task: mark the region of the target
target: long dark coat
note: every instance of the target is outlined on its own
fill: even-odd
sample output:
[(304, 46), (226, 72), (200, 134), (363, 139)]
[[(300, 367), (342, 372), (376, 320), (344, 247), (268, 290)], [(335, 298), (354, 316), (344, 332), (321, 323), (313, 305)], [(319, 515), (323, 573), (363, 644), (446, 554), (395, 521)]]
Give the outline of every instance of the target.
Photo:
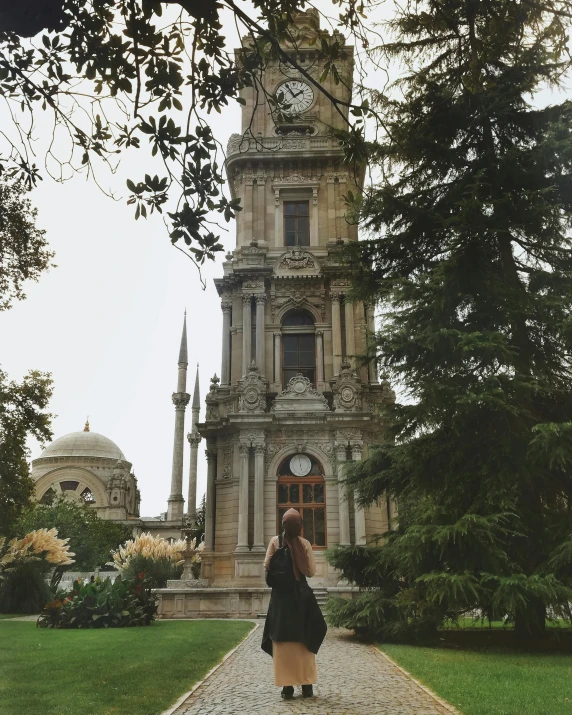
[(325, 637), (327, 630), (326, 622), (313, 592), (304, 575), (301, 575), (294, 592), (289, 594), (280, 593), (273, 589), (264, 628), (262, 643), (262, 649), (272, 657), (272, 642), (302, 642), (313, 654), (317, 653)]

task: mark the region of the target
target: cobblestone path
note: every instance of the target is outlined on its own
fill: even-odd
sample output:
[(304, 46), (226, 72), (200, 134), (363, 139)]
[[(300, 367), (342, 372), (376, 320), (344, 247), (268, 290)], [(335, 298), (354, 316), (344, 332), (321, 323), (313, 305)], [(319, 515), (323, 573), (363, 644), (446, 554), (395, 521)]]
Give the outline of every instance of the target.
[(313, 688), (316, 697), (304, 699), (298, 687), (292, 701), (281, 701), (279, 688), (273, 685), (272, 659), (260, 649), (262, 628), (255, 628), (238, 649), (177, 708), (174, 715), (294, 715), (442, 715), (457, 711), (439, 703), (412, 680), (378, 653), (370, 646), (354, 642), (345, 631), (330, 629), (317, 658), (319, 684)]

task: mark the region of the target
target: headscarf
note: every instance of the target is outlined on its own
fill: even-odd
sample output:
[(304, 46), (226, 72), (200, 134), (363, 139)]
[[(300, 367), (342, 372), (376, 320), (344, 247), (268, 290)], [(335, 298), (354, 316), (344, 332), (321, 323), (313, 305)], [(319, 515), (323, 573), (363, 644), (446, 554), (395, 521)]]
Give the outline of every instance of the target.
[(283, 540), (290, 552), (292, 560), (294, 573), (296, 580), (300, 580), (300, 575), (309, 576), (310, 568), (307, 553), (304, 545), (299, 538), (302, 530), (303, 522), (300, 514), (296, 509), (290, 508), (284, 515), (282, 519), (282, 523), (284, 530)]

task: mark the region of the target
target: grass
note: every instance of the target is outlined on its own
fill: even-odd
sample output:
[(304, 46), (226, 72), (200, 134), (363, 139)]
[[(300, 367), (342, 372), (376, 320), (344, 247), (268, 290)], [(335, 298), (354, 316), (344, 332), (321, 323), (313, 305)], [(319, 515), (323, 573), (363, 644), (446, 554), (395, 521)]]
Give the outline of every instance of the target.
[[(444, 625), (443, 630), (469, 630), (474, 628), (496, 630), (504, 630), (509, 631), (514, 629), (514, 624), (505, 622), (500, 620), (490, 622), (485, 619), (476, 619), (469, 617), (462, 617), (455, 621), (449, 621)], [(559, 628), (570, 628), (570, 622), (563, 619), (546, 620), (546, 627), (550, 629)]]
[(38, 629), (33, 622), (4, 623), (0, 628), (0, 711), (3, 715), (143, 715), (156, 715), (169, 707), (209, 671), (225, 654), (245, 637), (252, 627), (252, 623), (241, 621), (214, 621), (158, 621), (149, 627), (91, 630), (64, 630)]
[(507, 648), (432, 648), (387, 644), (378, 646), (402, 667), (423, 683), (466, 715), (572, 715), (572, 654), (568, 652), (536, 652)]

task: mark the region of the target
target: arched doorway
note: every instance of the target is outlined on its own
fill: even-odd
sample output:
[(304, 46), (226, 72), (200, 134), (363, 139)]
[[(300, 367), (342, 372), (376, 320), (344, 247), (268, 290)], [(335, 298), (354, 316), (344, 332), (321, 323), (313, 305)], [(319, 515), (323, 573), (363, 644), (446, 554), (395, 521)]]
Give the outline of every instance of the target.
[(290, 455), (283, 460), (278, 468), (277, 491), (277, 533), (281, 532), (281, 524), (283, 515), (288, 509), (293, 508), (300, 512), (303, 522), (303, 529), (302, 536), (309, 541), (314, 549), (323, 549), (327, 548), (326, 529), (326, 494), (323, 468), (319, 461), (309, 454), (301, 453)]

